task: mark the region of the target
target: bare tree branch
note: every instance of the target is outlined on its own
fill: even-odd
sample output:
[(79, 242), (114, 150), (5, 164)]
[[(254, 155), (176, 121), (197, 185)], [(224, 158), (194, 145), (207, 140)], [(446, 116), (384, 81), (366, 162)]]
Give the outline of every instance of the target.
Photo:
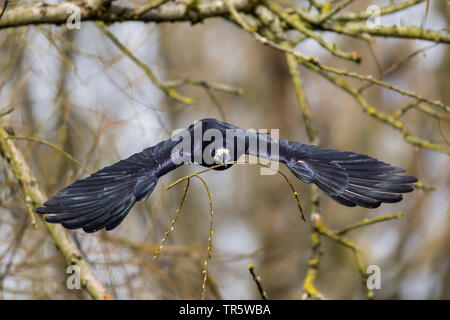
[[(108, 299), (109, 297), (103, 285), (95, 275), (87, 263), (83, 255), (73, 242), (62, 225), (46, 223), (42, 216), (42, 220), (47, 230), (52, 238), (55, 245), (62, 254), (68, 266), (69, 265), (77, 265), (80, 269), (81, 284), (87, 291), (93, 299)], [(22, 154), (16, 147), (13, 141), (9, 140), (8, 136), (4, 130), (0, 128), (0, 152), (3, 158), (7, 160), (15, 177), (23, 189), (27, 198), (26, 201), (30, 203), (34, 208), (44, 202), (47, 198), (40, 188), (31, 172), (29, 167)]]

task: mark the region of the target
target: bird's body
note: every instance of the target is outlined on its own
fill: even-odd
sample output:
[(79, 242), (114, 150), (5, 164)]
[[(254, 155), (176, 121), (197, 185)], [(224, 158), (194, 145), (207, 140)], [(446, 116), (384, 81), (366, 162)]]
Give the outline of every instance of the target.
[[(60, 223), (65, 227), (71, 229), (82, 228), (87, 232), (94, 232), (101, 229), (112, 230), (120, 224), (137, 201), (146, 200), (154, 189), (160, 177), (186, 163), (194, 163), (223, 170), (228, 168), (243, 156), (254, 156), (278, 161), (285, 164), (297, 178), (307, 183), (314, 183), (334, 200), (346, 206), (359, 206), (375, 208), (384, 202), (391, 203), (402, 201), (401, 193), (411, 192), (413, 188), (410, 184), (417, 181), (416, 177), (396, 175), (406, 171), (365, 155), (329, 149), (321, 149), (314, 146), (282, 139), (274, 139), (267, 135), (244, 130), (227, 123), (212, 119), (202, 119), (172, 138), (157, 144), (103, 169), (86, 178), (77, 181), (62, 190), (36, 211), (41, 214), (58, 213), (57, 215), (45, 217), (47, 222)], [(219, 162), (222, 166), (216, 167)]]

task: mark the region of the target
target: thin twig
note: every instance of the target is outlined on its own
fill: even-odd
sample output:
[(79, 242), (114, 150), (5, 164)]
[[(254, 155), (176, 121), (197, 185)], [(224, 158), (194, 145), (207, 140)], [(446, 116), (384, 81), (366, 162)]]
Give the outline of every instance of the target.
[(172, 221), (168, 230), (164, 233), (164, 237), (162, 238), (160, 246), (157, 248), (154, 254), (154, 259), (156, 260), (160, 252), (164, 246), (166, 241), (173, 230), (176, 222), (179, 217), (181, 216), (181, 212), (183, 205), (186, 200), (186, 196), (189, 188), (190, 182), (189, 178), (188, 180), (187, 178), (187, 183), (185, 188), (184, 189), (184, 193), (182, 199), (178, 208), (176, 211), (176, 214)]
[(6, 137), (6, 139), (23, 140), (34, 142), (45, 145), (61, 153), (62, 154), (71, 161), (81, 168), (82, 168), (85, 173), (89, 173), (89, 170), (80, 162), (68, 153), (63, 150), (59, 147), (55, 145), (41, 139), (33, 137), (16, 136), (12, 136), (10, 135)]
[(268, 300), (268, 297), (264, 289), (263, 288), (261, 281), (261, 277), (257, 276), (255, 273), (254, 266), (253, 264), (249, 264), (247, 268), (256, 284), (259, 292), (261, 296), (262, 300)]
[(199, 179), (200, 179), (203, 184), (208, 196), (209, 203), (210, 209), (210, 229), (208, 238), (208, 242), (207, 255), (204, 262), (203, 276), (202, 291), (201, 299), (204, 300), (206, 297), (206, 285), (208, 277), (209, 261), (211, 257), (212, 248), (213, 226), (213, 218), (214, 214), (212, 201), (212, 197), (207, 184), (205, 180), (199, 175), (194, 175)]
[(337, 86), (341, 88), (352, 96), (358, 103), (364, 112), (377, 120), (387, 124), (401, 132), (405, 140), (409, 143), (418, 146), (445, 153), (450, 155), (450, 148), (445, 147), (424, 139), (412, 135), (407, 128), (404, 123), (392, 116), (379, 111), (368, 103), (362, 95), (358, 91), (354, 89), (346, 82), (340, 78), (332, 76), (318, 66), (307, 61), (299, 61), (308, 68), (318, 73)]
[(414, 184), (414, 188), (422, 190), (426, 192), (434, 191), (436, 190), (436, 186), (430, 185), (426, 185), (421, 181), (420, 180)]
[(357, 79), (362, 81), (366, 81), (386, 88), (401, 94), (402, 95), (410, 97), (422, 102), (432, 105), (450, 113), (450, 106), (445, 105), (440, 101), (435, 101), (422, 97), (415, 93), (411, 91), (405, 90), (386, 82), (377, 79), (370, 75), (362, 75), (358, 73), (340, 69), (337, 69), (333, 67), (329, 67), (319, 63), (315, 63), (316, 66), (325, 71), (338, 75)]
[(318, 24), (322, 24), (325, 21), (331, 18), (340, 11), (350, 4), (354, 0), (346, 0), (344, 1), (343, 1), (338, 5), (327, 13), (321, 15), (318, 21)]
[(183, 85), (187, 85), (200, 86), (206, 89), (211, 90), (232, 94), (237, 95), (242, 95), (244, 92), (242, 88), (238, 88), (230, 85), (202, 80), (196, 80), (187, 78), (189, 79), (182, 79), (169, 81), (165, 82), (165, 85), (170, 88), (178, 87)]
[(334, 44), (330, 44), (326, 42), (323, 38), (319, 36), (302, 23), (300, 19), (296, 19), (283, 10), (276, 2), (269, 0), (264, 0), (264, 2), (270, 10), (276, 14), (284, 21), (290, 25), (295, 29), (309, 37), (315, 40), (324, 48), (329, 51), (332, 55), (348, 60), (353, 61), (358, 63), (361, 62), (361, 57), (354, 51), (350, 53), (344, 52), (338, 49)]
[[(380, 15), (385, 15), (390, 14), (407, 9), (407, 8), (416, 5), (426, 0), (408, 0), (398, 3), (392, 3), (391, 5), (380, 8)], [(332, 20), (341, 21), (341, 22), (348, 21), (367, 20), (373, 13), (366, 10), (361, 12), (348, 12), (342, 13), (337, 16), (332, 18)]]
[(438, 117), (437, 119), (437, 123), (439, 132), (442, 138), (446, 145), (450, 147), (450, 143), (447, 139), (444, 132), (443, 131), (441, 125), (440, 119)]
[(319, 219), (314, 225), (316, 230), (319, 234), (324, 236), (332, 240), (341, 245), (350, 249), (354, 254), (358, 270), (361, 276), (363, 284), (365, 288), (368, 299), (373, 299), (373, 293), (372, 289), (367, 286), (367, 275), (364, 268), (361, 256), (360, 249), (352, 242), (345, 239), (339, 235), (333, 232), (323, 225), (323, 224)]
[(7, 8), (9, 1), (10, 0), (4, 0), (4, 5), (3, 3), (2, 11), (0, 13), (0, 21)]
[(10, 108), (0, 113), (0, 118), (5, 116), (9, 114), (14, 111), (14, 108)]
[[(440, 44), (438, 43), (434, 43), (430, 45), (416, 50), (409, 54), (404, 58), (399, 61), (394, 63), (384, 71), (380, 72), (380, 79), (382, 79), (389, 75), (395, 71), (413, 58), (419, 54), (429, 50), (438, 46)], [(360, 88), (357, 90), (361, 93), (368, 88), (373, 85), (375, 84), (371, 82), (364, 85)], [(369, 48), (371, 48), (371, 52), (373, 52), (372, 46), (369, 43)], [(379, 63), (377, 59), (377, 64), (379, 70), (380, 68)]]
[(140, 17), (141, 16), (147, 12), (158, 7), (167, 2), (171, 0), (153, 0), (151, 1), (150, 1), (146, 4), (139, 7), (135, 10), (134, 14), (136, 17)]
[[(283, 177), (290, 187), (294, 196), (296, 200), (300, 215), (301, 219), (305, 221), (304, 213), (299, 196), (288, 177), (285, 174), (278, 170), (274, 169), (267, 165), (258, 162), (257, 164), (264, 167), (268, 168), (278, 173)], [(176, 185), (180, 183), (185, 180), (211, 170), (221, 167), (225, 165), (225, 163), (221, 164), (218, 164), (199, 171), (193, 173), (178, 179), (170, 184), (166, 187), (166, 191), (172, 188)], [(240, 162), (235, 161), (231, 162), (227, 162), (229, 165), (238, 163), (243, 164)]]
[(361, 221), (351, 225), (341, 230), (342, 231), (335, 232), (338, 236), (343, 235), (355, 229), (366, 226), (381, 222), (390, 220), (394, 219), (398, 219), (403, 217), (403, 212), (399, 212), (394, 214), (389, 214), (371, 219), (365, 219)]

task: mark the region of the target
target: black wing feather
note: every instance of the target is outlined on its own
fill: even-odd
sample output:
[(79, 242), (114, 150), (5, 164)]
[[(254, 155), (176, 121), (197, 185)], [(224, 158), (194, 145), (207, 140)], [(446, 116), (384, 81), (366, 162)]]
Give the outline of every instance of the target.
[(404, 172), (405, 170), (380, 161), (374, 158), (365, 155), (329, 149), (321, 149), (314, 146), (310, 146), (295, 142), (286, 141), (281, 144), (280, 155), (283, 155), (284, 161), (290, 170), (300, 179), (308, 183), (314, 183), (328, 195), (336, 201), (346, 206), (360, 206), (370, 208), (376, 208), (384, 202), (393, 203), (403, 200), (401, 193), (411, 192), (414, 187), (409, 184), (417, 182), (417, 178), (410, 176), (401, 176), (395, 174)]
[(38, 208), (36, 212), (42, 214), (58, 214), (51, 216), (46, 216), (45, 221), (53, 223), (60, 223), (65, 227), (71, 229), (83, 228), (85, 232), (94, 232), (104, 228), (111, 230), (118, 226), (127, 215), (137, 201), (144, 200), (149, 196), (154, 189), (161, 175), (180, 166), (173, 163), (171, 157), (172, 148), (178, 142), (171, 140), (166, 140), (126, 159), (104, 168), (86, 178), (77, 181), (62, 190), (51, 199), (44, 203), (43, 207)]

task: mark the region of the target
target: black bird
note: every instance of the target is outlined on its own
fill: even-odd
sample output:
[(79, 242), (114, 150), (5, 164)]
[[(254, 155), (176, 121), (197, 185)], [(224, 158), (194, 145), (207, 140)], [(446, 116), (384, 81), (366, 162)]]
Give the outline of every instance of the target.
[[(416, 177), (395, 175), (405, 170), (377, 160), (368, 156), (354, 153), (322, 148), (293, 141), (273, 138), (267, 135), (244, 130), (227, 123), (212, 119), (202, 119), (172, 138), (161, 142), (114, 164), (100, 170), (88, 177), (77, 181), (63, 189), (35, 212), (42, 214), (59, 214), (45, 217), (46, 222), (60, 223), (65, 227), (71, 229), (83, 228), (85, 232), (94, 232), (102, 229), (111, 230), (117, 227), (123, 220), (137, 201), (146, 200), (154, 189), (160, 177), (186, 163), (195, 163), (218, 170), (227, 169), (243, 155), (266, 158), (284, 163), (297, 178), (306, 183), (314, 183), (330, 197), (339, 203), (350, 207), (359, 206), (376, 209), (382, 203), (394, 203), (402, 200), (402, 193), (411, 192), (414, 188), (410, 184), (417, 181)], [(217, 163), (223, 164), (217, 168)]]

